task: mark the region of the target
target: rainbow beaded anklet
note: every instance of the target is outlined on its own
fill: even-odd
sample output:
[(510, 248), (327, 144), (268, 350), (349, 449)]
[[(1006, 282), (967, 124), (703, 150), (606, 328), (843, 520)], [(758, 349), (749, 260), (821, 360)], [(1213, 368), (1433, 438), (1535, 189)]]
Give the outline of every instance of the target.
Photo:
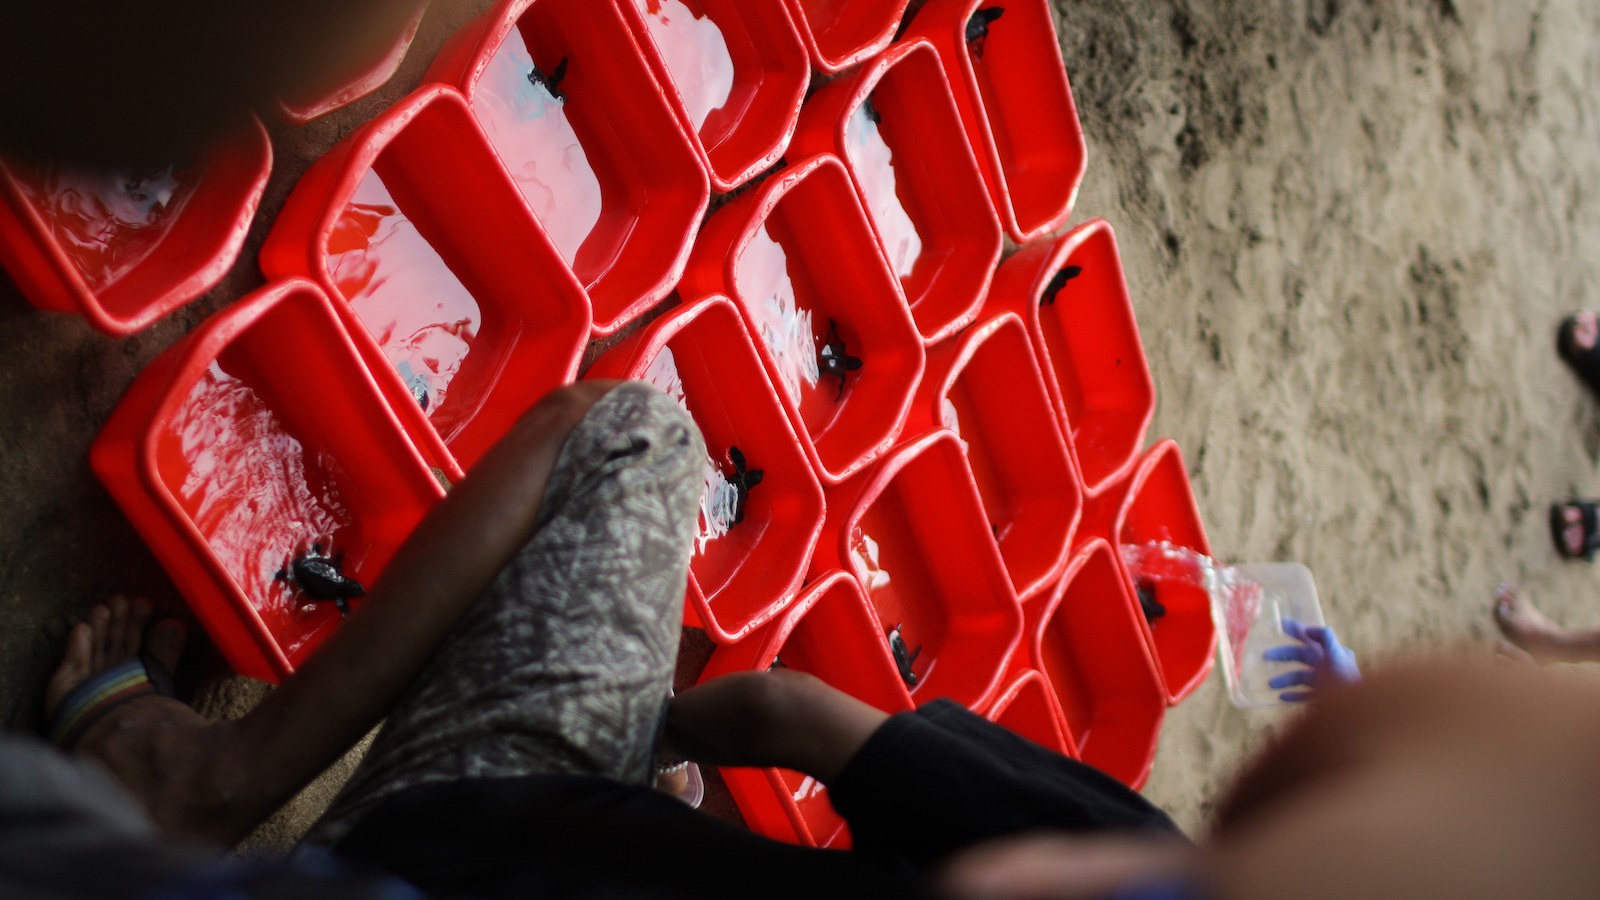
[(144, 661), (133, 659), (98, 674), (77, 687), (62, 700), (54, 714), (49, 738), (59, 749), (71, 751), (91, 727), (114, 709), (143, 695), (158, 693), (150, 680)]

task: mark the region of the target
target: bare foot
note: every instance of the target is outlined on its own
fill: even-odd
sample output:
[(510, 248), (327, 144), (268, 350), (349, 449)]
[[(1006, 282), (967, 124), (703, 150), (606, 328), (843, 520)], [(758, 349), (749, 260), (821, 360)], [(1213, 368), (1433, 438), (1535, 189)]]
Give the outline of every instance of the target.
[(61, 663), (47, 685), (44, 700), (47, 715), (53, 715), (63, 698), (85, 681), (103, 671), (137, 657), (147, 643), (148, 652), (169, 674), (175, 671), (187, 637), (187, 628), (180, 620), (163, 619), (145, 631), (153, 610), (148, 601), (118, 596), (92, 610), (87, 620), (76, 625), (69, 634), (66, 650)]
[(1494, 659), (1496, 663), (1511, 667), (1522, 666), (1532, 666), (1537, 665), (1537, 661), (1532, 655), (1507, 641), (1501, 640), (1496, 643)]
[[(142, 801), (158, 825), (197, 836), (209, 836), (208, 820), (214, 817), (219, 798), (208, 797), (201, 774), (215, 768), (207, 738), (212, 723), (181, 702), (158, 694), (146, 694), (115, 708), (88, 728), (77, 746), (77, 752), (97, 759)], [(146, 628), (152, 613), (150, 603), (119, 596), (96, 608), (70, 632), (62, 662), (48, 683), (45, 695), (46, 712), (53, 715), (64, 697), (89, 678), (135, 658), (147, 644), (149, 656), (170, 673), (175, 670), (188, 635), (185, 624), (168, 618)]]
[(1502, 584), (1495, 592), (1494, 618), (1501, 631), (1512, 645), (1526, 652), (1535, 661), (1543, 663), (1573, 660), (1575, 650), (1573, 636), (1547, 618), (1513, 586)]

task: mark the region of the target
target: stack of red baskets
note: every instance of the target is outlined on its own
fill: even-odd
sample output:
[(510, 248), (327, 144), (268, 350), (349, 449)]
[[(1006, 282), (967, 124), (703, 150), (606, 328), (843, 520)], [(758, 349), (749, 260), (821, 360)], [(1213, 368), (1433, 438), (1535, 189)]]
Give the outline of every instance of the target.
[[(350, 574), (369, 584), (427, 509), (546, 391), (575, 378), (590, 340), (631, 330), (586, 371), (588, 377), (643, 377), (669, 350), (684, 401), (718, 460), (736, 446), (766, 473), (738, 528), (694, 555), (685, 618), (719, 644), (703, 677), (783, 662), (891, 712), (947, 697), (1137, 787), (1148, 775), (1165, 709), (1187, 697), (1208, 674), (1216, 640), (1205, 593), (1162, 583), (1163, 617), (1146, 621), (1119, 546), (1162, 540), (1210, 553), (1180, 454), (1170, 440), (1142, 450), (1156, 398), (1110, 225), (1095, 219), (1053, 238), (1069, 217), (1086, 158), (1047, 0), (928, 0), (893, 43), (907, 0), (503, 0), (448, 42), (421, 88), (345, 138), (301, 179), (260, 254), (272, 284), (209, 319), (140, 376), (96, 443), (92, 461), (238, 672), (273, 681), (288, 675), (339, 623), (331, 608), (285, 606), (274, 582), (242, 573), (239, 548), (212, 544), (219, 512), (193, 486), (214, 473), (196, 448), (225, 446), (254, 421), (207, 412), (206, 392), (245, 385), (341, 498), (321, 533)], [(219, 149), (171, 233), (213, 231), (227, 239), (192, 247), (170, 240), (119, 283), (91, 292), (8, 170), (0, 168), (0, 257), (39, 306), (83, 309), (101, 328), (127, 333), (209, 287), (232, 260), (269, 164), (247, 141)], [(817, 348), (838, 340), (863, 364), (814, 397), (785, 388), (785, 363), (762, 336), (763, 285), (749, 272), (776, 244)], [(793, 772), (730, 770), (725, 776), (750, 827), (788, 841), (842, 847), (849, 835), (819, 785)], [(582, 147), (592, 192), (544, 207), (527, 174), (544, 163), (525, 119), (505, 119), (503, 90), (563, 94), (560, 125)], [(650, 20), (673, 12), (718, 26), (733, 74), (723, 106), (697, 112), (699, 85), (673, 81), (684, 54)], [(460, 304), (447, 388), (418, 374), (395, 330), (446, 302)], [(893, 156), (894, 199), (915, 227), (920, 252), (895, 262), (875, 169), (851, 148), (869, 118)], [(374, 249), (391, 229), (407, 230), (411, 266), (387, 270)], [(710, 192), (740, 188), (783, 157), (786, 164), (707, 218)], [(975, 12), (1002, 6), (980, 39), (967, 41)], [(678, 302), (641, 328), (634, 320), (676, 292)], [(801, 105), (813, 72), (838, 73)], [(1005, 234), (1024, 246), (1001, 263)]]

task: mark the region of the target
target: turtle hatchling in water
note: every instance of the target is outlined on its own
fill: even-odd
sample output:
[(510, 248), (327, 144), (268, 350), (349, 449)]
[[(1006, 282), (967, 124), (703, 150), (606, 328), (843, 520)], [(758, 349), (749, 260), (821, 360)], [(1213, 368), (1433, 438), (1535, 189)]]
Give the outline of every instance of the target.
[(1059, 270), (1047, 285), (1041, 295), (1040, 305), (1054, 305), (1058, 293), (1065, 287), (1068, 282), (1081, 274), (1081, 267), (1074, 265), (1069, 265)]
[(735, 476), (729, 480), (736, 490), (736, 500), (734, 513), (731, 523), (736, 525), (743, 521), (749, 490), (760, 484), (764, 477), (764, 470), (756, 469), (747, 469), (746, 457), (737, 446), (729, 446), (728, 455), (735, 469)]
[(876, 109), (874, 105), (872, 96), (870, 94), (863, 102), (863, 110), (866, 118), (875, 125), (881, 125), (881, 115)]
[(836, 403), (842, 398), (848, 372), (859, 370), (863, 365), (861, 358), (849, 355), (845, 344), (839, 336), (835, 321), (830, 317), (828, 339), (819, 353), (818, 360), (822, 374), (837, 377), (839, 381), (839, 388), (836, 397)]
[(553, 72), (546, 75), (536, 64), (527, 74), (527, 78), (535, 87), (542, 87), (559, 103), (563, 105), (567, 102), (567, 95), (558, 87), (565, 78), (569, 61), (567, 57), (563, 57)]
[(912, 669), (912, 665), (920, 654), (922, 648), (918, 647), (915, 651), (909, 651), (901, 633), (901, 624), (897, 623), (888, 634), (889, 645), (900, 676), (908, 689), (914, 689), (918, 683), (918, 677)]
[(1147, 581), (1141, 581), (1136, 584), (1136, 594), (1142, 612), (1148, 623), (1152, 624), (1167, 614), (1165, 606), (1156, 599), (1156, 592), (1154, 583)]
[(967, 22), (965, 29), (965, 39), (975, 57), (982, 58), (990, 25), (1004, 14), (1004, 9), (1000, 7), (988, 7), (974, 12)]
[(342, 570), (343, 551), (332, 557), (323, 556), (323, 544), (313, 544), (310, 553), (297, 557), (289, 567), (276, 573), (275, 580), (292, 580), (308, 598), (315, 602), (333, 602), (343, 615), (349, 615), (348, 599), (365, 596), (365, 588), (360, 582), (343, 574)]

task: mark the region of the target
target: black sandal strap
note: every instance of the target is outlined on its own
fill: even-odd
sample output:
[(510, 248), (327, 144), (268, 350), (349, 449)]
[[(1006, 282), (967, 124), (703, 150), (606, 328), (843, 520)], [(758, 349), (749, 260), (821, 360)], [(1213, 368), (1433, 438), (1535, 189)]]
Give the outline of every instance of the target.
[[(1590, 562), (1600, 551), (1600, 502), (1573, 499), (1568, 501), (1552, 504), (1550, 511), (1550, 524), (1552, 537), (1559, 555), (1570, 558), (1581, 558)], [(1569, 551), (1564, 534), (1569, 525), (1565, 513), (1569, 509), (1576, 509), (1579, 513), (1578, 524), (1582, 530), (1581, 551), (1575, 554)]]
[(1600, 393), (1600, 342), (1586, 350), (1577, 350), (1574, 343), (1574, 334), (1576, 327), (1576, 316), (1567, 316), (1558, 328), (1557, 346), (1558, 356), (1592, 389)]

